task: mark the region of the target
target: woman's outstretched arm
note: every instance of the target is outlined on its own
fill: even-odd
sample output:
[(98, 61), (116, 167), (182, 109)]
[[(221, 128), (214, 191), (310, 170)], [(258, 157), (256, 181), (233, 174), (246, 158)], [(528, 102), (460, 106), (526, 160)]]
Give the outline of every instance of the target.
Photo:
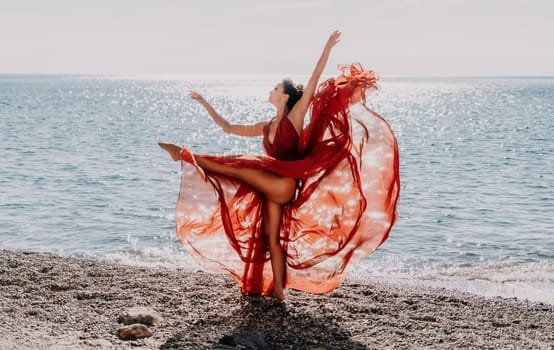
[(330, 36), (325, 46), (321, 55), (300, 99), (295, 105), (288, 115), (292, 122), (298, 132), (302, 131), (305, 116), (307, 112), (315, 92), (320, 77), (327, 63), (331, 50), (340, 40), (341, 32), (335, 30)]
[(263, 135), (263, 129), (267, 121), (258, 123), (251, 125), (232, 124), (223, 117), (198, 93), (194, 91), (190, 91), (189, 95), (195, 100), (199, 102), (207, 111), (210, 116), (218, 126), (222, 128), (224, 132), (240, 136), (259, 136)]

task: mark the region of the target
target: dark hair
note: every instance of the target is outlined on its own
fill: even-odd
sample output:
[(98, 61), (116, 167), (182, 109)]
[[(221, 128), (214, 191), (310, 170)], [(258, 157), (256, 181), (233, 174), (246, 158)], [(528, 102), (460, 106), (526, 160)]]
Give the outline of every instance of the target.
[(290, 96), (289, 97), (286, 106), (289, 112), (292, 109), (298, 100), (302, 97), (303, 93), (303, 88), (302, 84), (295, 85), (292, 81), (291, 79), (284, 79), (282, 82), (284, 93)]

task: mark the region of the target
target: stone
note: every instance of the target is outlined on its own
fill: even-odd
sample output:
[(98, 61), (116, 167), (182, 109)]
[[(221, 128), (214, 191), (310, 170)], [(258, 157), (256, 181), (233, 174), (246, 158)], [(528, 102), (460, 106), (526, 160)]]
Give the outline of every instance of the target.
[(140, 324), (133, 324), (126, 326), (120, 327), (117, 331), (117, 335), (120, 339), (125, 340), (131, 340), (148, 337), (152, 337), (152, 333), (144, 324)]
[(270, 349), (265, 340), (264, 336), (259, 332), (255, 331), (246, 331), (248, 332), (236, 333), (230, 336), (228, 335), (223, 337), (218, 341), (222, 344), (232, 346), (244, 346), (262, 350)]
[(157, 326), (162, 325), (163, 319), (158, 313), (153, 310), (148, 308), (139, 307), (135, 307), (127, 310), (124, 314), (120, 315), (117, 322), (127, 325), (139, 323), (149, 326)]

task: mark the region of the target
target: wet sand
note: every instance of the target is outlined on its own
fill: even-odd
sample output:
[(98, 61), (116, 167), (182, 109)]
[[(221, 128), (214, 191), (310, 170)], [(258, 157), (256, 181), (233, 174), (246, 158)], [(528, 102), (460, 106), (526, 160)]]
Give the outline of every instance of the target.
[[(554, 349), (554, 305), (512, 299), (486, 298), (451, 290), (408, 286), (376, 282), (365, 285), (346, 283), (329, 295), (313, 295), (289, 290), (285, 304), (266, 298), (241, 296), (238, 287), (229, 277), (199, 271), (191, 273), (189, 268), (177, 269), (135, 267), (106, 262), (68, 258), (50, 254), (0, 251), (0, 349), (250, 349), (446, 349)], [(150, 337), (134, 340), (120, 340), (116, 334), (121, 325), (117, 319), (131, 307), (150, 308), (161, 316), (161, 322), (148, 328), (154, 334)], [(233, 336), (223, 339), (227, 344), (230, 338), (241, 344), (257, 343), (257, 347), (244, 345), (225, 345), (220, 342), (224, 336)]]

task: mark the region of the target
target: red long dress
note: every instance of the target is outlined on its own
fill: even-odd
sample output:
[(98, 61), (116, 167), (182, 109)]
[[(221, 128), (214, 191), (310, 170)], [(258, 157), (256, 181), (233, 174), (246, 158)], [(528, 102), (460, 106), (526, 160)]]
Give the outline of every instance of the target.
[[(288, 118), (283, 116), (277, 127), (273, 145), (268, 142), (268, 125), (264, 130), (263, 144), (268, 156), (228, 156), (196, 155), (234, 166), (269, 170), (280, 175), (298, 179), (295, 199), (284, 207), (280, 236), (286, 259), (286, 287), (313, 293), (327, 293), (338, 287), (346, 276), (345, 270), (374, 251), (386, 240), (396, 217), (396, 206), (399, 194), (399, 159), (397, 141), (391, 129), (384, 119), (365, 105), (365, 93), (378, 87), (374, 84), (378, 79), (372, 71), (366, 71), (359, 65), (343, 67), (343, 73), (336, 79), (330, 79), (320, 84), (313, 99), (310, 120), (299, 136)], [(182, 176), (176, 211), (176, 224), (178, 238), (188, 253), (200, 259), (203, 265), (215, 271), (230, 273), (245, 294), (270, 294), (273, 280), (270, 260), (261, 229), (262, 197), (247, 185), (233, 178), (204, 171), (196, 165), (188, 149), (181, 152)]]

